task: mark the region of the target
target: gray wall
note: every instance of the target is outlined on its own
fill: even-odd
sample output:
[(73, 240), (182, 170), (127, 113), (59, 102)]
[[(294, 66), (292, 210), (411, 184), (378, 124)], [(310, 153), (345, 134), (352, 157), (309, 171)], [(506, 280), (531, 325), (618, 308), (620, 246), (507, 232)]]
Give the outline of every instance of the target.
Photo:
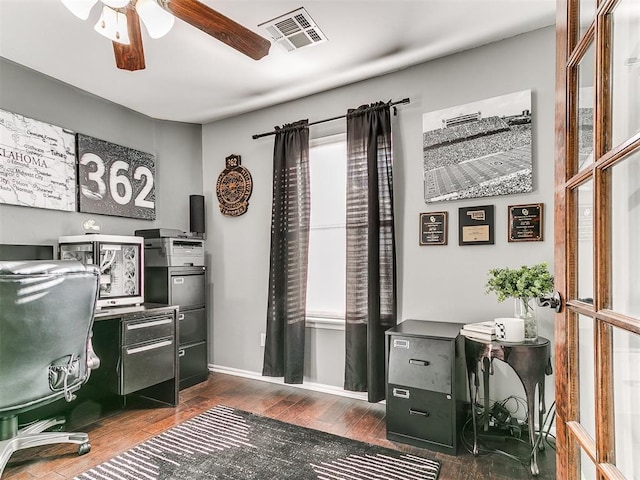
[(152, 221), (40, 209), (0, 204), (0, 243), (44, 243), (57, 245), (57, 238), (62, 235), (83, 234), (82, 223), (92, 217), (102, 226), (102, 233), (132, 235), (135, 230), (160, 226), (188, 231), (189, 194), (202, 194), (201, 166), (202, 158), (201, 125), (155, 120), (8, 61), (0, 57), (0, 108), (114, 143), (153, 154), (156, 158), (156, 220)]
[[(380, 100), (411, 98), (410, 105), (399, 107), (399, 114), (394, 119), (396, 219), (398, 250), (399, 319), (428, 319), (465, 323), (513, 315), (513, 305), (509, 301), (499, 304), (493, 294), (485, 295), (485, 284), (489, 268), (546, 262), (553, 268), (554, 29), (549, 27), (376, 78), (302, 99), (203, 126), (203, 188), (209, 210), (207, 249), (211, 257), (213, 291), (211, 360), (214, 365), (249, 372), (261, 372), (263, 351), (260, 345), (260, 333), (265, 332), (269, 259), (273, 136), (252, 140), (251, 135), (273, 130), (274, 126), (305, 118), (314, 121), (342, 114), (349, 108)], [(426, 205), (423, 199), (422, 136), (422, 117), (423, 113), (527, 89), (532, 89), (534, 186), (532, 193)], [(306, 375), (309, 382), (341, 386), (343, 377), (344, 331), (308, 329)], [(215, 192), (216, 179), (224, 167), (224, 158), (237, 153), (253, 176), (254, 188), (248, 212), (237, 219), (219, 214)], [(458, 207), (495, 204), (495, 245), (458, 247)], [(507, 205), (542, 201), (546, 210), (543, 242), (507, 243)], [(449, 242), (448, 246), (418, 246), (418, 213), (439, 210), (449, 211)], [(524, 396), (516, 376), (498, 367), (495, 378), (508, 377), (501, 390), (492, 391), (492, 398), (503, 398), (512, 392)], [(553, 316), (550, 310), (538, 310), (540, 335), (553, 339)], [(344, 129), (343, 120), (310, 127), (311, 137), (318, 137)], [(553, 399), (553, 381), (548, 377), (548, 398)]]
[[(252, 140), (250, 135), (272, 130), (274, 126), (306, 118), (313, 121), (342, 114), (349, 108), (380, 100), (411, 98), (409, 105), (399, 107), (399, 115), (394, 118), (395, 182), (398, 255), (399, 319), (430, 319), (462, 323), (512, 315), (511, 302), (497, 303), (494, 295), (484, 295), (487, 270), (493, 267), (527, 264), (545, 261), (553, 265), (553, 179), (554, 29), (550, 27), (373, 79), (248, 114), (201, 126), (153, 120), (0, 58), (0, 108), (11, 111), (156, 155), (157, 194), (157, 218), (156, 222), (95, 215), (105, 233), (130, 234), (136, 229), (160, 226), (188, 231), (188, 195), (202, 192), (206, 198), (210, 309), (209, 314), (211, 337), (209, 360), (213, 365), (254, 373), (261, 372), (263, 351), (260, 345), (260, 333), (265, 332), (269, 258), (273, 136)], [(422, 113), (531, 88), (534, 117), (533, 133), (534, 187), (533, 193), (426, 205), (423, 200), (422, 173)], [(81, 233), (81, 224), (89, 215), (0, 204), (0, 243), (55, 243), (58, 236)], [(343, 376), (344, 334), (341, 330), (307, 329), (306, 380), (340, 388)], [(248, 213), (235, 219), (219, 214), (214, 187), (227, 155), (239, 154), (254, 178), (254, 189)], [(457, 212), (459, 207), (494, 204), (496, 209), (495, 246), (457, 246)], [(545, 242), (506, 243), (507, 205), (542, 201), (545, 205)], [(449, 246), (418, 247), (418, 213), (435, 210), (449, 211)], [(492, 392), (492, 398), (502, 398), (511, 393), (523, 395), (516, 378), (509, 370), (497, 367), (495, 378), (498, 389)], [(311, 127), (311, 135), (317, 137), (341, 131), (344, 123), (337, 121)], [(553, 340), (552, 312), (539, 310), (540, 334)], [(553, 399), (553, 381), (548, 377), (547, 397)]]

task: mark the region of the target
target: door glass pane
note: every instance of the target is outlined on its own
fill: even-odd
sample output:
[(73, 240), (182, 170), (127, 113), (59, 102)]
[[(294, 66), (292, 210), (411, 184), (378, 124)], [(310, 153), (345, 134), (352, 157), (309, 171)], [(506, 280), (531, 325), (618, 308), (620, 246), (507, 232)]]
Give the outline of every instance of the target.
[(582, 37), (590, 25), (593, 21), (595, 17), (596, 7), (596, 0), (580, 0), (579, 5), (579, 24), (580, 28), (579, 33), (580, 37)]
[(578, 318), (578, 357), (579, 367), (578, 378), (579, 384), (578, 388), (579, 396), (579, 421), (595, 442), (595, 375), (594, 364), (595, 360), (594, 343), (594, 335), (593, 318), (581, 315)]
[(640, 458), (638, 454), (640, 450), (640, 410), (637, 405), (640, 398), (640, 371), (638, 367), (640, 363), (640, 336), (614, 327), (613, 332), (613, 368), (614, 376), (613, 381), (614, 395), (616, 464), (619, 470), (628, 478), (640, 479)]
[(581, 480), (596, 480), (596, 471), (595, 464), (591, 460), (589, 456), (583, 451), (581, 451), (580, 460), (580, 476)]
[(640, 131), (640, 0), (621, 0), (616, 6), (612, 13), (612, 52), (611, 56), (612, 92), (612, 146), (616, 146)]
[(612, 304), (611, 308), (615, 311), (640, 318), (640, 170), (640, 151), (614, 166), (611, 173), (612, 182), (611, 219), (612, 252), (611, 299)]
[(593, 304), (593, 183), (591, 180), (578, 187), (577, 194), (578, 200), (577, 223), (578, 221), (577, 230), (578, 239), (577, 252), (577, 271), (578, 299), (587, 303)]
[(594, 74), (595, 52), (593, 41), (578, 65), (577, 77), (578, 86), (577, 99), (577, 117), (576, 121), (577, 131), (577, 153), (578, 171), (593, 163), (594, 143)]

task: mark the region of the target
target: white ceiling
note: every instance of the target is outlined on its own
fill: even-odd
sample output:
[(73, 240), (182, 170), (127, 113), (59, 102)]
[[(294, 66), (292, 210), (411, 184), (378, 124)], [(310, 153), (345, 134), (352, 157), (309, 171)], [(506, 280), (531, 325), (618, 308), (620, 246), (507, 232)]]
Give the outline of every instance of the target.
[(111, 42), (92, 30), (100, 9), (95, 7), (88, 21), (79, 20), (57, 0), (0, 0), (0, 56), (153, 118), (196, 123), (204, 123), (272, 105), (400, 69), (412, 65), (553, 24), (555, 20), (555, 0), (200, 0), (205, 4), (257, 33), (266, 36), (256, 25), (303, 6), (328, 38), (328, 42), (288, 53), (273, 43), (269, 55), (256, 62), (179, 19), (166, 37), (153, 41), (142, 27), (146, 69), (135, 73), (116, 69)]

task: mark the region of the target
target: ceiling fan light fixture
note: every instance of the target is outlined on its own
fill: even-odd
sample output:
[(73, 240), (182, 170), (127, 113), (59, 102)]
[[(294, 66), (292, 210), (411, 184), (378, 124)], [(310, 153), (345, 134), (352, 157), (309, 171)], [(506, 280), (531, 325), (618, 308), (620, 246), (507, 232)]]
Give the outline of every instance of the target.
[(128, 33), (128, 28), (126, 15), (118, 11), (116, 11), (104, 5), (101, 16), (93, 29), (100, 34), (111, 40), (122, 44), (129, 45), (130, 41)]
[(102, 3), (114, 9), (123, 8), (129, 4), (131, 0), (102, 0)]
[(83, 20), (87, 20), (92, 9), (98, 0), (60, 0), (66, 8), (77, 17)]
[(161, 38), (169, 32), (175, 23), (175, 17), (170, 13), (159, 6), (156, 0), (137, 0), (135, 7), (138, 14), (145, 26), (150, 37), (154, 39)]

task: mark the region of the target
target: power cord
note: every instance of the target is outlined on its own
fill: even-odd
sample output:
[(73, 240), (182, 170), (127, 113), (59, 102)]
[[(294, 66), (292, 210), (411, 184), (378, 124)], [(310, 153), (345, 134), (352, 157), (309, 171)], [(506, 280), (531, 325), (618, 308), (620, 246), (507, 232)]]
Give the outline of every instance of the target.
[[(534, 451), (543, 442), (555, 451), (555, 437), (549, 432), (555, 418), (555, 400), (547, 412), (542, 424), (535, 432), (535, 442), (531, 446), (528, 441), (521, 438), (522, 432), (526, 432), (525, 438), (528, 438), (528, 423), (519, 424), (513, 415), (523, 406), (526, 414), (526, 402), (520, 397), (511, 396), (501, 401), (495, 401), (487, 413), (483, 406), (477, 404), (471, 407), (476, 409), (476, 424), (478, 428), (488, 420), (490, 425), (496, 426), (506, 432), (501, 438), (514, 440), (527, 446), (530, 451), (529, 457), (520, 457), (497, 448), (487, 448), (478, 441), (478, 455), (483, 455), (499, 454), (518, 462), (527, 468)], [(470, 426), (472, 422), (471, 414), (463, 425), (460, 438), (462, 444), (469, 453), (473, 454), (473, 435)], [(515, 401), (515, 410), (509, 410), (506, 405), (510, 401)], [(471, 440), (466, 436), (471, 432)], [(550, 436), (554, 442), (548, 441)], [(509, 435), (505, 434), (508, 430)]]

